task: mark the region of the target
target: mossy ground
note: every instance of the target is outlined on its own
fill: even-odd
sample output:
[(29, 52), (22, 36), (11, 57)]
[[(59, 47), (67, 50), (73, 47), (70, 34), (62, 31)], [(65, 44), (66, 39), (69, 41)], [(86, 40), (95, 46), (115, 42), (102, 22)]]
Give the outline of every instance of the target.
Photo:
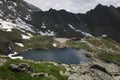
[[(7, 53), (7, 51), (5, 51), (9, 48), (7, 47), (10, 47), (12, 51), (17, 52), (22, 52), (28, 49), (47, 49), (45, 50), (50, 49), (52, 48), (52, 44), (54, 40), (53, 39), (52, 37), (48, 36), (42, 36), (33, 34), (35, 35), (28, 40), (26, 39), (22, 39), (22, 34), (27, 35), (27, 34), (17, 29), (12, 29), (12, 31), (10, 32), (8, 32), (0, 30), (0, 42), (1, 46), (0, 44), (1, 49), (0, 47), (0, 53)], [(23, 47), (22, 47), (16, 44), (17, 43), (21, 43), (25, 46)]]
[[(67, 41), (66, 44), (70, 47), (81, 49), (86, 50), (88, 52), (90, 52), (94, 54), (94, 57), (96, 57), (100, 59), (108, 62), (112, 62), (120, 64), (120, 55), (119, 57), (120, 53), (120, 44), (119, 43), (115, 41), (110, 38), (106, 37), (108, 38), (97, 37), (93, 37), (95, 38), (83, 39), (85, 42), (77, 41)], [(89, 45), (90, 44), (92, 45), (92, 47)], [(91, 48), (93, 47), (96, 49)], [(87, 44), (88, 42), (89, 44)]]
[[(6, 80), (67, 80), (67, 77), (63, 76), (58, 72), (63, 71), (66, 69), (64, 67), (60, 66), (55, 66), (54, 64), (50, 63), (43, 62), (39, 63), (34, 63), (38, 61), (33, 62), (29, 61), (14, 60), (8, 59), (6, 63), (2, 66), (0, 66), (0, 79), (4, 80), (8, 79)], [(28, 74), (27, 74), (20, 72), (13, 72), (10, 70), (8, 68), (10, 64), (18, 64), (19, 63), (26, 63), (30, 65), (32, 69), (36, 72), (43, 72), (48, 73), (49, 76), (48, 77), (32, 77)], [(55, 77), (51, 77), (50, 75), (54, 76)]]

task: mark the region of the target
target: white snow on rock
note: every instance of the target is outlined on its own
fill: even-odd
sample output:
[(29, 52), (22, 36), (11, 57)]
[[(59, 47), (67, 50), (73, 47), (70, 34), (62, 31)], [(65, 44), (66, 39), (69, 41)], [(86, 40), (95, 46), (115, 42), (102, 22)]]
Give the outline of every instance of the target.
[(57, 44), (55, 43), (53, 43), (53, 47), (57, 47)]
[(13, 6), (17, 6), (18, 5), (14, 2), (11, 2), (15, 5)]
[(68, 24), (69, 27), (77, 32), (79, 32), (85, 36), (88, 37), (94, 37), (92, 35), (86, 32), (84, 32), (80, 30), (75, 29), (71, 24)]
[(105, 38), (108, 36), (105, 34), (103, 34), (102, 37)]
[(14, 57), (12, 56), (19, 54), (16, 52), (13, 53), (15, 54), (9, 54), (8, 56), (9, 58), (14, 60), (17, 59), (23, 60), (23, 57), (22, 56), (18, 56)]
[(0, 4), (3, 4), (2, 0), (1, 2), (0, 0)]
[(81, 32), (84, 36), (89, 37), (94, 37), (90, 34), (85, 32)]
[(43, 22), (41, 28), (45, 29), (46, 27), (44, 23)]
[(11, 29), (15, 27), (16, 27), (16, 25), (10, 22), (0, 19), (0, 29), (7, 31), (13, 31)]
[(31, 21), (32, 20), (30, 15), (26, 15), (25, 20), (27, 20)]
[(30, 39), (32, 36), (23, 35), (22, 33), (22, 39)]
[(3, 16), (0, 12), (0, 17), (2, 17)]
[(45, 26), (41, 26), (41, 28), (45, 29), (47, 27)]
[(2, 17), (4, 13), (0, 10), (0, 17)]
[(13, 11), (16, 12), (16, 10), (12, 7), (14, 6), (8, 6), (8, 9)]
[(42, 35), (53, 36), (55, 35), (55, 32), (53, 31), (48, 30), (44, 32), (40, 31), (38, 33)]
[(68, 24), (68, 25), (71, 29), (76, 30), (71, 24)]
[(14, 43), (21, 47), (23, 47), (25, 46), (21, 43)]
[(16, 21), (16, 25), (20, 28), (23, 29), (33, 32), (35, 32), (31, 29), (32, 25), (28, 24), (21, 19), (22, 18), (17, 17)]

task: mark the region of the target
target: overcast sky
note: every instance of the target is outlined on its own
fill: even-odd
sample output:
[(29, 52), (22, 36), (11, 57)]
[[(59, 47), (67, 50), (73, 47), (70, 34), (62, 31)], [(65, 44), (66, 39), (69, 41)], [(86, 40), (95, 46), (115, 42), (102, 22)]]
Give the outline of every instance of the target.
[(78, 13), (86, 13), (84, 12), (91, 10), (89, 9), (93, 9), (96, 5), (100, 3), (101, 4), (109, 6), (110, 5), (114, 5), (112, 6), (118, 7), (119, 6), (120, 8), (120, 0), (24, 0), (38, 7), (43, 10), (43, 11), (48, 10), (51, 8), (59, 10), (62, 9), (64, 9), (71, 12)]

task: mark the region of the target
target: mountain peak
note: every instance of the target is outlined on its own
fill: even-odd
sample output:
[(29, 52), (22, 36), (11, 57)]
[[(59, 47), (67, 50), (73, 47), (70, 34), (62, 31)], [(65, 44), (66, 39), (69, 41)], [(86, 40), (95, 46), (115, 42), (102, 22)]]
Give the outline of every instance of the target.
[(109, 8), (107, 6), (100, 4), (99, 4), (94, 8), (96, 9), (105, 8)]

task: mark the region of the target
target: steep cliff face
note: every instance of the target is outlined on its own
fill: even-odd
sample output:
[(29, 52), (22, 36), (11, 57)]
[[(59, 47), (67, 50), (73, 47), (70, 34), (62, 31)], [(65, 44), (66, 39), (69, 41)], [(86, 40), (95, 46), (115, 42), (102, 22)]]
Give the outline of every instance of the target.
[(59, 10), (59, 11), (52, 9), (51, 9), (48, 11), (43, 12), (43, 11), (36, 12), (32, 14), (34, 28), (35, 27), (38, 29), (42, 30), (44, 32), (48, 30), (53, 31), (57, 36), (61, 37), (80, 36), (80, 32), (76, 30), (82, 30), (86, 31), (87, 29), (86, 30), (84, 22), (75, 14), (71, 13), (64, 10)]
[[(1, 20), (0, 25), (1, 23), (0, 27), (1, 29), (5, 28), (6, 29), (10, 27), (19, 28), (26, 30), (32, 31), (32, 29), (30, 29), (34, 26), (30, 25), (31, 19), (31, 15), (30, 15), (32, 12), (40, 10), (39, 8), (35, 7), (32, 5), (22, 0), (1, 0), (0, 3), (0, 22)], [(7, 25), (8, 26), (5, 26), (5, 22)]]
[[(100, 36), (104, 34), (105, 34), (114, 39), (118, 41), (120, 41), (120, 22), (120, 7), (116, 8), (112, 6), (109, 7), (101, 5), (102, 4), (97, 5), (94, 9), (89, 11), (85, 14), (76, 14), (62, 10), (57, 10), (51, 9), (48, 11), (42, 11), (38, 8), (22, 0), (1, 0), (0, 3), (0, 26), (1, 29), (7, 29), (9, 32), (9, 29), (14, 28), (18, 28), (36, 33), (42, 35), (46, 35), (60, 37), (67, 37), (90, 36), (91, 38), (92, 34), (94, 36)], [(8, 27), (5, 26), (7, 25)]]
[[(75, 35), (78, 36), (80, 36), (81, 35), (76, 35), (77, 34), (75, 33), (81, 34), (85, 32), (91, 34), (95, 36), (100, 36), (104, 34), (105, 34), (114, 39), (118, 41), (120, 41), (120, 37), (119, 39), (120, 33), (119, 34), (120, 26), (120, 7), (116, 8), (112, 6), (108, 7), (109, 6), (104, 6), (100, 4), (99, 4), (92, 10), (91, 10), (85, 14), (76, 14), (68, 12), (64, 10), (59, 10), (59, 11), (52, 9), (51, 9), (48, 11), (42, 11), (36, 12), (32, 14), (33, 22), (34, 28), (35, 26), (38, 30), (42, 30), (43, 32), (48, 30), (52, 31), (56, 33), (56, 35), (61, 37), (61, 34), (64, 38), (65, 37), (64, 33), (65, 34), (69, 33), (72, 38)], [(71, 34), (75, 34), (74, 35), (73, 35)], [(73, 33), (71, 33), (72, 31)]]
[(101, 34), (106, 34), (110, 37), (118, 41), (120, 41), (120, 37), (119, 39), (120, 33), (119, 34), (120, 26), (120, 12), (119, 8), (116, 8), (112, 6), (108, 7), (107, 6), (103, 6), (99, 4), (100, 5), (96, 6), (96, 8), (90, 11), (83, 15), (79, 14), (77, 15), (80, 17), (81, 17), (83, 22), (87, 24), (87, 28), (89, 29), (91, 34), (98, 36), (103, 35)]

